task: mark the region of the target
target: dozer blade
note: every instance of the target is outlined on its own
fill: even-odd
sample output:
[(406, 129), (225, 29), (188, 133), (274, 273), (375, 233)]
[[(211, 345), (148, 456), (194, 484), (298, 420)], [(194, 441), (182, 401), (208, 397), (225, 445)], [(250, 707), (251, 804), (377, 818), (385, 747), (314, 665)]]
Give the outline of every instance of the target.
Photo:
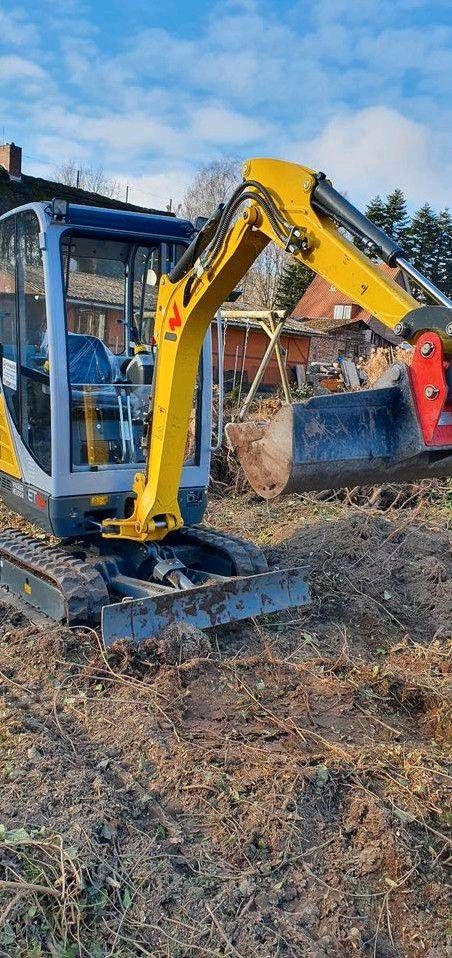
[(430, 412), (429, 399), (416, 402), (411, 378), (407, 366), (397, 365), (381, 378), (375, 388), (361, 391), (318, 396), (301, 403), (283, 406), (270, 422), (251, 421), (227, 424), (226, 431), (228, 442), (236, 454), (251, 486), (262, 497), (271, 499), (283, 493), (302, 493), (310, 490), (331, 489), (380, 482), (409, 481), (423, 477), (452, 476), (452, 416), (445, 405), (436, 411), (438, 427), (428, 432), (427, 416)]
[(142, 599), (129, 600), (105, 606), (102, 612), (102, 635), (106, 647), (118, 640), (128, 639), (138, 642), (151, 637), (156, 637), (168, 626), (176, 621), (188, 623), (202, 630), (239, 621), (245, 619), (304, 605), (309, 601), (309, 591), (301, 568), (293, 568), (244, 577), (231, 578), (181, 591), (170, 592)]

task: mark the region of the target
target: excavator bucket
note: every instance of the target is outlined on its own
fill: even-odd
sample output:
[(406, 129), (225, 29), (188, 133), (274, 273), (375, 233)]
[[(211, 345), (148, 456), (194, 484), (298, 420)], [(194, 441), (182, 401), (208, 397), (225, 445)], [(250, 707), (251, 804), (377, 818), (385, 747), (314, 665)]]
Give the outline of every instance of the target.
[(244, 577), (226, 578), (210, 583), (183, 590), (171, 590), (144, 598), (128, 600), (105, 606), (102, 611), (102, 635), (106, 647), (118, 640), (128, 639), (139, 642), (150, 637), (157, 637), (170, 625), (177, 621), (192, 625), (202, 630), (258, 616), (305, 605), (309, 600), (309, 593), (302, 568), (285, 569)]
[(373, 389), (314, 397), (303, 403), (283, 406), (272, 420), (264, 423), (257, 421), (227, 424), (226, 431), (228, 442), (236, 454), (251, 486), (262, 497), (270, 499), (284, 493), (300, 493), (310, 490), (335, 488), (380, 482), (409, 481), (417, 478), (452, 475), (452, 407), (445, 365), (441, 358), (441, 342), (431, 333), (428, 340), (435, 338), (437, 357), (436, 365), (428, 364), (429, 356), (422, 356), (420, 340), (411, 369), (399, 363), (386, 372)]

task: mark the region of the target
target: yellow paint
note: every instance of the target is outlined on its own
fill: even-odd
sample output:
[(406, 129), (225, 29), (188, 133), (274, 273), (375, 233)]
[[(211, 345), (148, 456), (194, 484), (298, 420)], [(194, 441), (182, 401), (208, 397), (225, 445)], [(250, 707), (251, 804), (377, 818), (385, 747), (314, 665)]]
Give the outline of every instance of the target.
[[(157, 344), (157, 359), (151, 428), (149, 434), (146, 473), (137, 473), (134, 484), (136, 497), (133, 515), (128, 519), (104, 522), (104, 535), (141, 541), (160, 539), (183, 524), (178, 502), (178, 494), (199, 357), (206, 332), (216, 311), (270, 241), (281, 247), (285, 246), (275, 232), (256, 192), (256, 197), (227, 231), (221, 246), (207, 270), (195, 267), (174, 285), (166, 275), (160, 281), (154, 334)], [(277, 160), (251, 159), (244, 166), (244, 178), (261, 183), (271, 195), (288, 228), (297, 228), (306, 241), (307, 249), (297, 251), (293, 258), (307, 265), (390, 328), (394, 328), (408, 312), (418, 306), (417, 302), (340, 233), (332, 220), (316, 212), (311, 205), (311, 193), (316, 181), (314, 172), (307, 168)]]
[(97, 494), (99, 495), (94, 495), (90, 497), (90, 505), (95, 506), (104, 506), (108, 504), (109, 500), (109, 496), (105, 494)]
[(83, 390), (83, 399), (85, 419), (85, 428), (87, 444), (87, 455), (89, 466), (108, 464), (108, 443), (100, 437), (97, 429), (96, 396), (96, 390), (89, 386), (85, 386)]
[(8, 419), (4, 396), (0, 394), (0, 470), (10, 476), (19, 479), (21, 478), (21, 470), (16, 455)]

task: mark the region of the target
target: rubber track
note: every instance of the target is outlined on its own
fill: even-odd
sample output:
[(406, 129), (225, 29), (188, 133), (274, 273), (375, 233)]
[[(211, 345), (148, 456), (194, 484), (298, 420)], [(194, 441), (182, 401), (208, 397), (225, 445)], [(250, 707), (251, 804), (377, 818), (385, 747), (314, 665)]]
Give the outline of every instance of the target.
[(241, 575), (245, 576), (268, 571), (267, 560), (259, 548), (249, 541), (218, 531), (196, 526), (183, 527), (178, 534), (183, 538), (202, 547), (206, 546), (227, 555), (234, 565), (236, 575)]
[(109, 602), (109, 597), (107, 587), (101, 575), (93, 566), (78, 559), (61, 549), (47, 546), (14, 529), (7, 528), (0, 533), (0, 555), (19, 567), (48, 582), (58, 589), (64, 598), (67, 623), (96, 623), (100, 620), (102, 606)]

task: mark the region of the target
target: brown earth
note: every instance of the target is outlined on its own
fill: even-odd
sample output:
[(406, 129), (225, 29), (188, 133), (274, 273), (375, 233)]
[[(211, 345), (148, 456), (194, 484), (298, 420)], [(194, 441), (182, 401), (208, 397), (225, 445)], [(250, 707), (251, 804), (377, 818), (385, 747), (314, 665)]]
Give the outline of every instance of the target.
[(452, 591), (449, 510), (431, 498), (385, 513), (347, 503), (323, 503), (305, 496), (267, 505), (244, 496), (219, 498), (210, 506), (210, 523), (252, 538), (265, 548), (272, 565), (304, 565), (312, 588), (312, 605), (302, 610), (217, 631), (210, 639), (192, 633), (179, 647), (175, 633), (137, 649), (119, 645), (104, 656), (95, 633), (85, 629), (38, 628), (5, 603), (0, 610), (0, 955), (9, 958), (126, 958), (130, 956), (240, 958), (350, 958), (444, 958), (448, 957), (446, 865), (450, 859), (448, 800), (448, 718)]

